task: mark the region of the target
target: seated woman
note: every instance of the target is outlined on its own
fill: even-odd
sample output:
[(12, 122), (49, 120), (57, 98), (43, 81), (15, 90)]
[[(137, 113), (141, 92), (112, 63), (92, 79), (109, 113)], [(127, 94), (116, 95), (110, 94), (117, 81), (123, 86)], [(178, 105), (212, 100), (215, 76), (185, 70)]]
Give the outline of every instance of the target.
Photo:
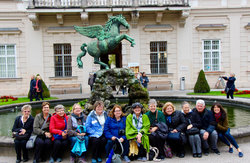
[(130, 160), (128, 157), (129, 147), (129, 143), (125, 136), (126, 118), (123, 112), (122, 113), (122, 108), (118, 105), (114, 105), (114, 106), (110, 112), (109, 111), (109, 116), (107, 119), (105, 123), (104, 130), (105, 137), (106, 137), (108, 141), (107, 142), (106, 148), (107, 156), (106, 154), (107, 158), (114, 144), (117, 137), (122, 144), (124, 149), (122, 156), (126, 162), (130, 162)]
[[(175, 151), (176, 151), (176, 156), (181, 158), (185, 157), (185, 152), (184, 148), (185, 140), (183, 140), (185, 137), (181, 135), (185, 130), (187, 126), (187, 123), (181, 111), (175, 110), (175, 109), (174, 105), (170, 102), (168, 102), (163, 106), (162, 111), (165, 115), (166, 119), (166, 123), (169, 128), (169, 132), (170, 132), (168, 135), (167, 141), (172, 149)], [(178, 135), (178, 138), (176, 137), (169, 136), (172, 135)], [(173, 134), (170, 134), (171, 133)]]
[[(69, 115), (67, 128), (69, 139), (71, 142), (71, 149), (73, 148), (77, 140), (77, 136), (80, 136), (84, 138), (85, 148), (87, 148), (88, 142), (88, 135), (87, 137), (86, 132), (84, 133), (79, 133), (77, 130), (77, 128), (81, 125), (86, 127), (85, 125), (87, 116), (81, 111), (83, 111), (80, 105), (76, 103), (76, 104), (73, 105), (72, 109), (72, 113), (70, 116)], [(87, 162), (85, 160), (85, 152), (83, 152), (79, 159), (79, 162), (83, 163)], [(72, 152), (71, 153), (71, 157), (70, 159), (71, 163), (74, 163), (76, 160), (76, 154)]]
[[(163, 159), (165, 158), (164, 147), (164, 146), (166, 139), (163, 138), (157, 134), (153, 134), (160, 129), (157, 127), (157, 123), (164, 122), (162, 123), (166, 123), (165, 117), (162, 111), (157, 110), (157, 103), (155, 99), (150, 99), (149, 102), (148, 106), (150, 111), (149, 111), (146, 113), (145, 113), (148, 117), (150, 121), (150, 128), (149, 132), (152, 133), (148, 135), (149, 137), (150, 145), (159, 149), (159, 154), (157, 159)], [(167, 130), (167, 127), (166, 128)]]
[[(192, 149), (193, 157), (197, 157), (201, 158), (202, 156), (201, 144), (200, 133), (201, 121), (197, 112), (193, 112), (190, 108), (190, 106), (188, 102), (184, 101), (182, 104), (182, 111), (188, 125), (186, 129), (186, 133), (187, 133), (190, 145)], [(193, 129), (191, 128), (195, 129), (196, 127), (196, 131), (190, 132)]]
[(239, 153), (238, 154), (239, 157), (243, 157), (243, 154), (240, 149), (237, 143), (233, 137), (230, 133), (230, 129), (228, 125), (228, 119), (226, 111), (224, 109), (220, 103), (214, 103), (212, 107), (211, 106), (211, 111), (213, 112), (215, 119), (217, 123), (216, 131), (217, 129), (219, 139), (229, 147), (229, 153), (233, 153), (233, 145), (236, 148)]
[(42, 112), (36, 115), (33, 126), (33, 134), (36, 135), (37, 135), (37, 137), (35, 141), (35, 150), (33, 163), (35, 163), (39, 161), (40, 158), (42, 162), (45, 162), (48, 156), (50, 156), (50, 150), (52, 147), (52, 140), (51, 142), (52, 135), (49, 131), (49, 127), (51, 115), (50, 113), (49, 115), (50, 105), (48, 102), (43, 102), (42, 105)]
[(93, 109), (89, 114), (86, 121), (86, 126), (87, 132), (89, 135), (90, 140), (89, 140), (93, 151), (92, 154), (92, 163), (101, 162), (102, 162), (101, 155), (104, 150), (106, 143), (106, 139), (103, 132), (104, 130), (104, 125), (107, 118), (107, 114), (105, 110), (104, 112), (104, 103), (101, 101), (96, 101), (94, 104)]
[(53, 163), (55, 159), (57, 163), (62, 161), (62, 157), (64, 153), (64, 152), (67, 148), (68, 144), (67, 131), (67, 125), (68, 117), (65, 113), (65, 109), (63, 105), (56, 105), (54, 108), (55, 112), (51, 118), (50, 123), (50, 127), (49, 125), (50, 132), (53, 136), (52, 135), (52, 140), (54, 143), (52, 150), (52, 152), (51, 157), (49, 162), (52, 163)]
[(149, 153), (149, 142), (148, 133), (149, 135), (150, 122), (147, 115), (143, 114), (142, 110), (143, 108), (143, 106), (139, 103), (137, 102), (132, 105), (132, 113), (127, 116), (126, 123), (126, 136), (128, 140), (135, 140), (137, 144), (138, 148), (139, 151), (137, 156), (139, 161), (147, 161), (146, 154), (148, 151)]
[(21, 150), (23, 153), (23, 162), (27, 162), (29, 160), (28, 155), (28, 151), (26, 148), (26, 144), (33, 130), (33, 126), (34, 118), (30, 115), (31, 111), (31, 106), (29, 105), (24, 105), (21, 110), (22, 114), (21, 116), (17, 116), (16, 118), (12, 129), (13, 135), (15, 138), (14, 142), (15, 144), (15, 148), (17, 156), (17, 158), (16, 163), (20, 163), (21, 161)]

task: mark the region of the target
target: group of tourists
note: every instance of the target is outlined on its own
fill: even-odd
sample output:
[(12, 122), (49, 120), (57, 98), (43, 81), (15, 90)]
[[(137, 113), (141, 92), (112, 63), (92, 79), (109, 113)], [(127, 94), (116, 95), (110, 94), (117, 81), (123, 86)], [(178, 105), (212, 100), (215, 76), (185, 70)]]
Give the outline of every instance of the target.
[[(43, 101), (44, 99), (42, 94), (43, 92), (41, 77), (40, 75), (39, 77), (39, 75), (35, 77), (35, 75), (33, 75), (31, 76), (30, 85), (30, 92), (29, 90), (30, 95), (29, 98), (30, 96), (30, 101), (33, 101), (34, 96), (36, 100), (36, 101), (40, 101), (40, 98), (41, 98)], [(39, 95), (40, 97), (39, 99)]]
[[(91, 150), (92, 156), (92, 163), (102, 162), (103, 151), (105, 151), (105, 158), (108, 158), (111, 152), (114, 152), (113, 146), (120, 142), (124, 149), (121, 155), (122, 159), (126, 162), (130, 162), (133, 160), (147, 161), (149, 159), (148, 155), (153, 147), (158, 149), (158, 156), (153, 160), (160, 161), (167, 157), (166, 148), (171, 150), (176, 156), (181, 158), (185, 157), (184, 145), (189, 143), (191, 147), (193, 156), (198, 158), (202, 157), (202, 153), (207, 156), (210, 150), (219, 155), (220, 153), (217, 146), (217, 142), (218, 138), (228, 146), (228, 151), (233, 154), (233, 146), (237, 149), (239, 158), (244, 156), (235, 140), (230, 133), (228, 122), (227, 114), (220, 103), (214, 103), (210, 110), (206, 108), (204, 100), (197, 100), (195, 108), (191, 109), (188, 102), (183, 102), (181, 111), (175, 109), (175, 106), (170, 102), (165, 103), (161, 111), (157, 109), (157, 100), (151, 99), (148, 104), (149, 110), (147, 113), (143, 114), (143, 105), (137, 102), (131, 105), (131, 112), (126, 117), (123, 112), (121, 106), (115, 104), (109, 113), (106, 112), (102, 101), (96, 101), (93, 106), (93, 109), (88, 116), (83, 113), (83, 110), (79, 104), (73, 104), (71, 115), (67, 116), (63, 105), (57, 105), (54, 107), (55, 113), (49, 114), (50, 105), (47, 101), (42, 103), (42, 112), (36, 115), (35, 119), (30, 115), (31, 109), (31, 105), (24, 105), (21, 110), (23, 114), (15, 119), (12, 131), (15, 138), (15, 148), (17, 156), (16, 163), (28, 161), (28, 152), (26, 148), (26, 143), (31, 135), (37, 135), (35, 142), (34, 158), (33, 163), (49, 160), (50, 163), (57, 162), (61, 162), (66, 149), (70, 149), (70, 162), (72, 163), (77, 161), (81, 163), (86, 163), (86, 152)], [(21, 158), (21, 150), (23, 155), (23, 161)]]

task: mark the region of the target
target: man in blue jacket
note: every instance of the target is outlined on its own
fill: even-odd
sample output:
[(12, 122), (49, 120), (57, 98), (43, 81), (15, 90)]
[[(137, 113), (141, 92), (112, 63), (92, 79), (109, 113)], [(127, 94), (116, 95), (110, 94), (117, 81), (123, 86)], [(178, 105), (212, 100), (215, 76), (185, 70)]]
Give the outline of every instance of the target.
[(219, 155), (220, 153), (217, 147), (218, 134), (216, 130), (215, 131), (216, 125), (217, 125), (214, 117), (211, 111), (206, 109), (204, 100), (197, 100), (196, 103), (196, 107), (192, 110), (195, 112), (197, 112), (200, 117), (201, 121), (201, 125), (200, 134), (202, 142), (203, 151), (206, 156), (209, 154), (209, 146), (208, 141), (209, 139), (210, 143), (211, 148), (214, 152), (215, 153)]
[(32, 101), (34, 96), (35, 96), (36, 90), (35, 86), (36, 88), (36, 84), (35, 75), (33, 75), (31, 76), (30, 87), (30, 101)]

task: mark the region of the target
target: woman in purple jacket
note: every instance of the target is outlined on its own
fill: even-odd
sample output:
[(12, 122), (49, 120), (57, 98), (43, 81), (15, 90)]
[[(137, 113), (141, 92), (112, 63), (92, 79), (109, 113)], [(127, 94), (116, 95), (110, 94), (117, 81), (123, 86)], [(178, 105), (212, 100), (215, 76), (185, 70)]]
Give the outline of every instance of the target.
[(130, 160), (128, 157), (129, 147), (129, 143), (125, 136), (126, 118), (123, 112), (122, 113), (122, 109), (119, 105), (115, 105), (111, 111), (110, 110), (109, 116), (105, 122), (104, 131), (105, 136), (108, 140), (106, 147), (105, 147), (107, 155), (109, 154), (115, 142), (115, 141), (117, 137), (122, 144), (124, 149), (122, 156), (125, 162), (130, 162)]

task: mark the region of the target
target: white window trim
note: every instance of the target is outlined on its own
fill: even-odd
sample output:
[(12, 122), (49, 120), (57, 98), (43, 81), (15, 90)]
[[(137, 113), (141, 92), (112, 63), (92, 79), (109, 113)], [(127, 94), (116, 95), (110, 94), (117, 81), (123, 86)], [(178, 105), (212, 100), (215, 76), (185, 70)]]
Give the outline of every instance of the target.
[[(221, 71), (221, 40), (219, 39), (203, 39), (202, 42), (202, 68), (204, 72), (212, 72)], [(204, 64), (205, 64), (204, 61), (204, 53), (206, 50), (204, 48), (204, 41), (212, 41), (210, 42), (215, 41), (219, 41), (219, 50), (212, 50), (212, 49), (208, 52), (214, 52), (212, 51), (219, 52), (219, 63), (218, 68), (219, 66), (218, 70), (214, 71), (214, 70), (209, 71), (205, 71)], [(211, 57), (211, 64), (212, 62), (212, 55)], [(212, 45), (211, 46), (212, 48)]]
[[(0, 44), (0, 46), (5, 46), (5, 50), (8, 45), (13, 45), (14, 47), (14, 53), (15, 54), (10, 56), (14, 57), (13, 56), (15, 57), (15, 76), (14, 77), (0, 77), (1, 79), (8, 78), (6, 79), (11, 78), (17, 78), (17, 55), (16, 44)], [(6, 65), (6, 70), (8, 73), (8, 65), (6, 62), (5, 67)], [(4, 57), (7, 58), (8, 56), (7, 55), (7, 51), (5, 51), (5, 53)], [(8, 76), (8, 74), (6, 75)]]

